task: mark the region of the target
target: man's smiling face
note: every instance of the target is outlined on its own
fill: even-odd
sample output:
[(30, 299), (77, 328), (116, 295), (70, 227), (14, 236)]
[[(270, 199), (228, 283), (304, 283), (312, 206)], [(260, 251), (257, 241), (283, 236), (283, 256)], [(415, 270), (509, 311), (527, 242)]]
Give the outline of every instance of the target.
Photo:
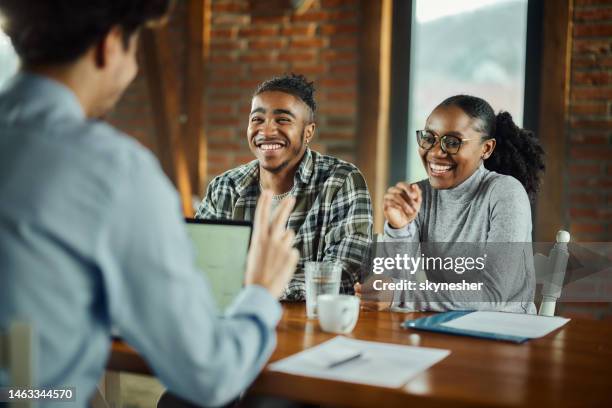
[(299, 163), (306, 149), (306, 142), (310, 140), (314, 133), (315, 125), (311, 120), (312, 115), (307, 105), (298, 98), (288, 93), (277, 91), (266, 91), (257, 95), (252, 99), (251, 112), (249, 116), (249, 125), (247, 131), (247, 136), (250, 149), (258, 160), (262, 168), (275, 174), (286, 168), (293, 168)]

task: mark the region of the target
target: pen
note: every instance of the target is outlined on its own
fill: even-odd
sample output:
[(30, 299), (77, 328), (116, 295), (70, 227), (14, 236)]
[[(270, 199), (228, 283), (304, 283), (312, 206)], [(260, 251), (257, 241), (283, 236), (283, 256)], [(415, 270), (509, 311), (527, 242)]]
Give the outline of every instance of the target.
[(362, 357), (363, 354), (362, 353), (358, 353), (345, 359), (334, 362), (328, 365), (328, 368), (334, 368), (344, 364)]

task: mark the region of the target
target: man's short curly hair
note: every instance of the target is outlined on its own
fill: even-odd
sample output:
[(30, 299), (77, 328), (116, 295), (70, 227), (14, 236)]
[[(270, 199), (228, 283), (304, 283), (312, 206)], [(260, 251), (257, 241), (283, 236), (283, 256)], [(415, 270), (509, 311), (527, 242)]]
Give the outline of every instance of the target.
[(264, 92), (275, 91), (283, 92), (294, 96), (298, 98), (306, 104), (310, 108), (311, 114), (310, 120), (314, 122), (314, 115), (316, 111), (316, 103), (314, 97), (315, 90), (314, 86), (314, 82), (308, 81), (305, 76), (292, 73), (290, 74), (272, 78), (261, 83), (256, 89), (253, 96), (256, 96)]

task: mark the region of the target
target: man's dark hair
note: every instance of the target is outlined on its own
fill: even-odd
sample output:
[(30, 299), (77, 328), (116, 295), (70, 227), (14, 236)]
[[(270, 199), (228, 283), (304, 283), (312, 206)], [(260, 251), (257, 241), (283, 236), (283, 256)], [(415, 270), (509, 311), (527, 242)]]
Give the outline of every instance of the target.
[(298, 98), (306, 104), (310, 108), (311, 112), (310, 120), (314, 122), (314, 115), (316, 111), (316, 103), (314, 97), (315, 90), (313, 82), (309, 82), (303, 75), (297, 75), (292, 73), (292, 74), (272, 78), (260, 84), (253, 95), (256, 96), (264, 92), (273, 91), (283, 92), (294, 96)]
[(72, 62), (82, 55), (88, 49), (104, 38), (113, 27), (118, 26), (122, 29), (124, 46), (127, 48), (131, 35), (147, 23), (160, 19), (167, 14), (172, 0), (0, 0), (0, 17), (4, 17), (3, 30), (9, 36), (16, 51), (25, 66), (52, 65)]

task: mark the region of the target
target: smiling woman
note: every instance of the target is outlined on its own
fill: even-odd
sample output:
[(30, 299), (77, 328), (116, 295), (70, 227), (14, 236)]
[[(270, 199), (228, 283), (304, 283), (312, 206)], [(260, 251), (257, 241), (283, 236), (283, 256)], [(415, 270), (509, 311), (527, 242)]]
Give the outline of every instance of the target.
[[(530, 201), (538, 191), (540, 173), (544, 170), (543, 151), (533, 133), (517, 127), (507, 112), (495, 113), (489, 104), (481, 98), (465, 95), (458, 95), (446, 99), (436, 107), (427, 119), (425, 129), (417, 132), (418, 153), (429, 178), (414, 184), (400, 183), (388, 189), (384, 199), (385, 237), (389, 240), (400, 240), (417, 243), (480, 243), (485, 248), (492, 248), (491, 243), (523, 243), (524, 245), (504, 245), (511, 250), (497, 267), (487, 267), (477, 279), (487, 283), (475, 302), (457, 302), (453, 295), (427, 292), (412, 295), (418, 309), (427, 310), (470, 309), (488, 309), (532, 313), (536, 311), (533, 302), (535, 278), (530, 244), (532, 231)], [(435, 281), (441, 277), (426, 271), (427, 278)]]

